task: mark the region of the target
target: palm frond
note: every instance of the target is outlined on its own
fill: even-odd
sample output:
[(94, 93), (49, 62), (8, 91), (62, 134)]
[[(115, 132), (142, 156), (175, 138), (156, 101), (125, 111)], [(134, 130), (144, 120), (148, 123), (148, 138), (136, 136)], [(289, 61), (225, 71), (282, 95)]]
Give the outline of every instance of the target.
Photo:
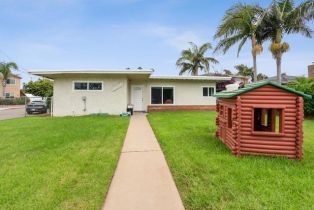
[(208, 42), (208, 43), (203, 44), (199, 49), (199, 53), (202, 54), (204, 54), (208, 49), (212, 49), (212, 47), (211, 43)]
[(240, 52), (243, 46), (246, 42), (248, 38), (249, 37), (244, 37), (241, 41), (238, 47), (237, 53), (237, 57), (239, 57)]
[(242, 39), (243, 38), (243, 34), (240, 34), (220, 40), (215, 49), (214, 52), (219, 52), (217, 51), (223, 50), (221, 51), (225, 54), (228, 50), (231, 47), (236, 43)]

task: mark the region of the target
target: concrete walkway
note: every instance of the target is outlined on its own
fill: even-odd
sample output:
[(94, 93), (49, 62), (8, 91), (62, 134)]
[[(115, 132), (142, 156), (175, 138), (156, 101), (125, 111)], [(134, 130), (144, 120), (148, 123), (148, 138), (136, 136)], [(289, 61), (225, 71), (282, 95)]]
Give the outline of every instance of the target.
[(107, 210), (180, 210), (184, 209), (183, 205), (169, 169), (166, 162), (163, 154), (153, 132), (145, 115), (141, 113), (137, 113), (132, 116), (118, 165), (116, 170), (106, 198), (106, 200), (102, 209)]

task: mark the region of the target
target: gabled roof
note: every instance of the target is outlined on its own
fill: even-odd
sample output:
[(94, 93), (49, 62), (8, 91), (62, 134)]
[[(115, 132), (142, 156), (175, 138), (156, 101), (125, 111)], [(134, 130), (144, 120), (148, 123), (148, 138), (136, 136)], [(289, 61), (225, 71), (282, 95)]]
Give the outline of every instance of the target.
[(307, 98), (312, 98), (312, 96), (296, 90), (292, 88), (290, 88), (286, 86), (281, 85), (275, 82), (269, 81), (261, 81), (263, 82), (252, 83), (247, 85), (243, 88), (237, 89), (239, 90), (229, 91), (222, 91), (214, 95), (215, 97), (220, 98), (231, 98), (242, 94), (258, 88), (266, 85), (270, 85), (281, 89), (295, 94), (300, 95)]

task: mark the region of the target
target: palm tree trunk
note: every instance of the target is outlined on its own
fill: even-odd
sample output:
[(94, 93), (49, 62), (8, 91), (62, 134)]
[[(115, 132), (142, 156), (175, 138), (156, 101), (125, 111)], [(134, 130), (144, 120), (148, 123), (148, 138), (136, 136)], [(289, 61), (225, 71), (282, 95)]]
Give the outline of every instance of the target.
[(192, 74), (194, 76), (198, 76), (198, 67), (196, 65), (193, 69)]
[(257, 82), (257, 67), (256, 54), (257, 54), (255, 50), (257, 49), (255, 49), (256, 43), (256, 39), (254, 35), (252, 37), (252, 49), (253, 65), (253, 76), (254, 74), (253, 79), (254, 81), (252, 82)]
[[(276, 59), (277, 75), (277, 81), (280, 85), (281, 83), (281, 66), (282, 52), (278, 51), (276, 57), (275, 55)], [(280, 29), (278, 29), (276, 33), (276, 38), (275, 43), (281, 44), (282, 38), (282, 30)]]
[(281, 63), (282, 55), (281, 54), (277, 56), (276, 59), (277, 73), (277, 81), (280, 85), (282, 81), (281, 80)]
[(254, 78), (254, 82), (257, 82), (257, 67), (256, 54), (253, 54), (253, 70)]

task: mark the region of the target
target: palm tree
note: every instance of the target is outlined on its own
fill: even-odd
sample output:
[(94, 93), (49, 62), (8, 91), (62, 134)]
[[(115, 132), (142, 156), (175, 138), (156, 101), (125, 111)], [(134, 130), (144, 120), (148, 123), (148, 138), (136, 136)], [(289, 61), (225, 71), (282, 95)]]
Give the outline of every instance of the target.
[(233, 75), (232, 71), (228, 70), (229, 69), (224, 69), (223, 72), (223, 74), (228, 75), (226, 76), (230, 76)]
[(260, 35), (261, 39), (267, 39), (271, 40), (270, 50), (273, 56), (276, 61), (277, 71), (277, 81), (281, 84), (281, 69), (282, 55), (289, 50), (289, 44), (286, 42), (282, 42), (283, 36), (284, 34), (288, 34), (299, 33), (307, 37), (311, 38), (313, 32), (307, 23), (314, 18), (314, 0), (308, 0), (295, 7), (294, 0), (273, 0), (273, 1), (270, 7), (266, 12), (261, 25), (261, 33)]
[(181, 57), (176, 61), (176, 65), (181, 69), (179, 73), (181, 75), (187, 72), (194, 76), (197, 76), (199, 70), (202, 70), (208, 73), (211, 64), (217, 64), (219, 63), (215, 58), (211, 57), (206, 57), (205, 54), (209, 49), (213, 49), (210, 43), (206, 43), (202, 45), (199, 47), (195, 44), (192, 42), (188, 42), (191, 46), (191, 48), (183, 50), (181, 53)]
[(247, 67), (249, 66), (242, 64), (240, 64), (233, 67), (238, 71), (237, 75), (245, 76), (247, 77), (251, 77), (252, 79), (254, 78), (253, 67)]
[(3, 89), (3, 93), (2, 95), (4, 98), (5, 94), (5, 88), (7, 83), (6, 83), (8, 78), (12, 75), (12, 69), (18, 70), (18, 67), (16, 63), (12, 62), (1, 62), (0, 65), (0, 72), (2, 75), (2, 79), (3, 79), (2, 83)]
[(222, 50), (224, 54), (228, 51), (230, 47), (239, 42), (238, 50), (237, 55), (238, 56), (243, 46), (247, 40), (251, 40), (253, 63), (254, 81), (257, 81), (257, 67), (256, 56), (261, 53), (263, 49), (261, 44), (262, 40), (256, 35), (260, 34), (258, 32), (261, 21), (264, 14), (264, 10), (260, 7), (256, 5), (249, 5), (238, 3), (233, 6), (228, 10), (227, 10), (217, 31), (215, 35), (215, 39), (219, 38), (220, 40), (214, 51)]
[(264, 74), (260, 73), (257, 75), (257, 80), (259, 81), (268, 79), (268, 76)]

